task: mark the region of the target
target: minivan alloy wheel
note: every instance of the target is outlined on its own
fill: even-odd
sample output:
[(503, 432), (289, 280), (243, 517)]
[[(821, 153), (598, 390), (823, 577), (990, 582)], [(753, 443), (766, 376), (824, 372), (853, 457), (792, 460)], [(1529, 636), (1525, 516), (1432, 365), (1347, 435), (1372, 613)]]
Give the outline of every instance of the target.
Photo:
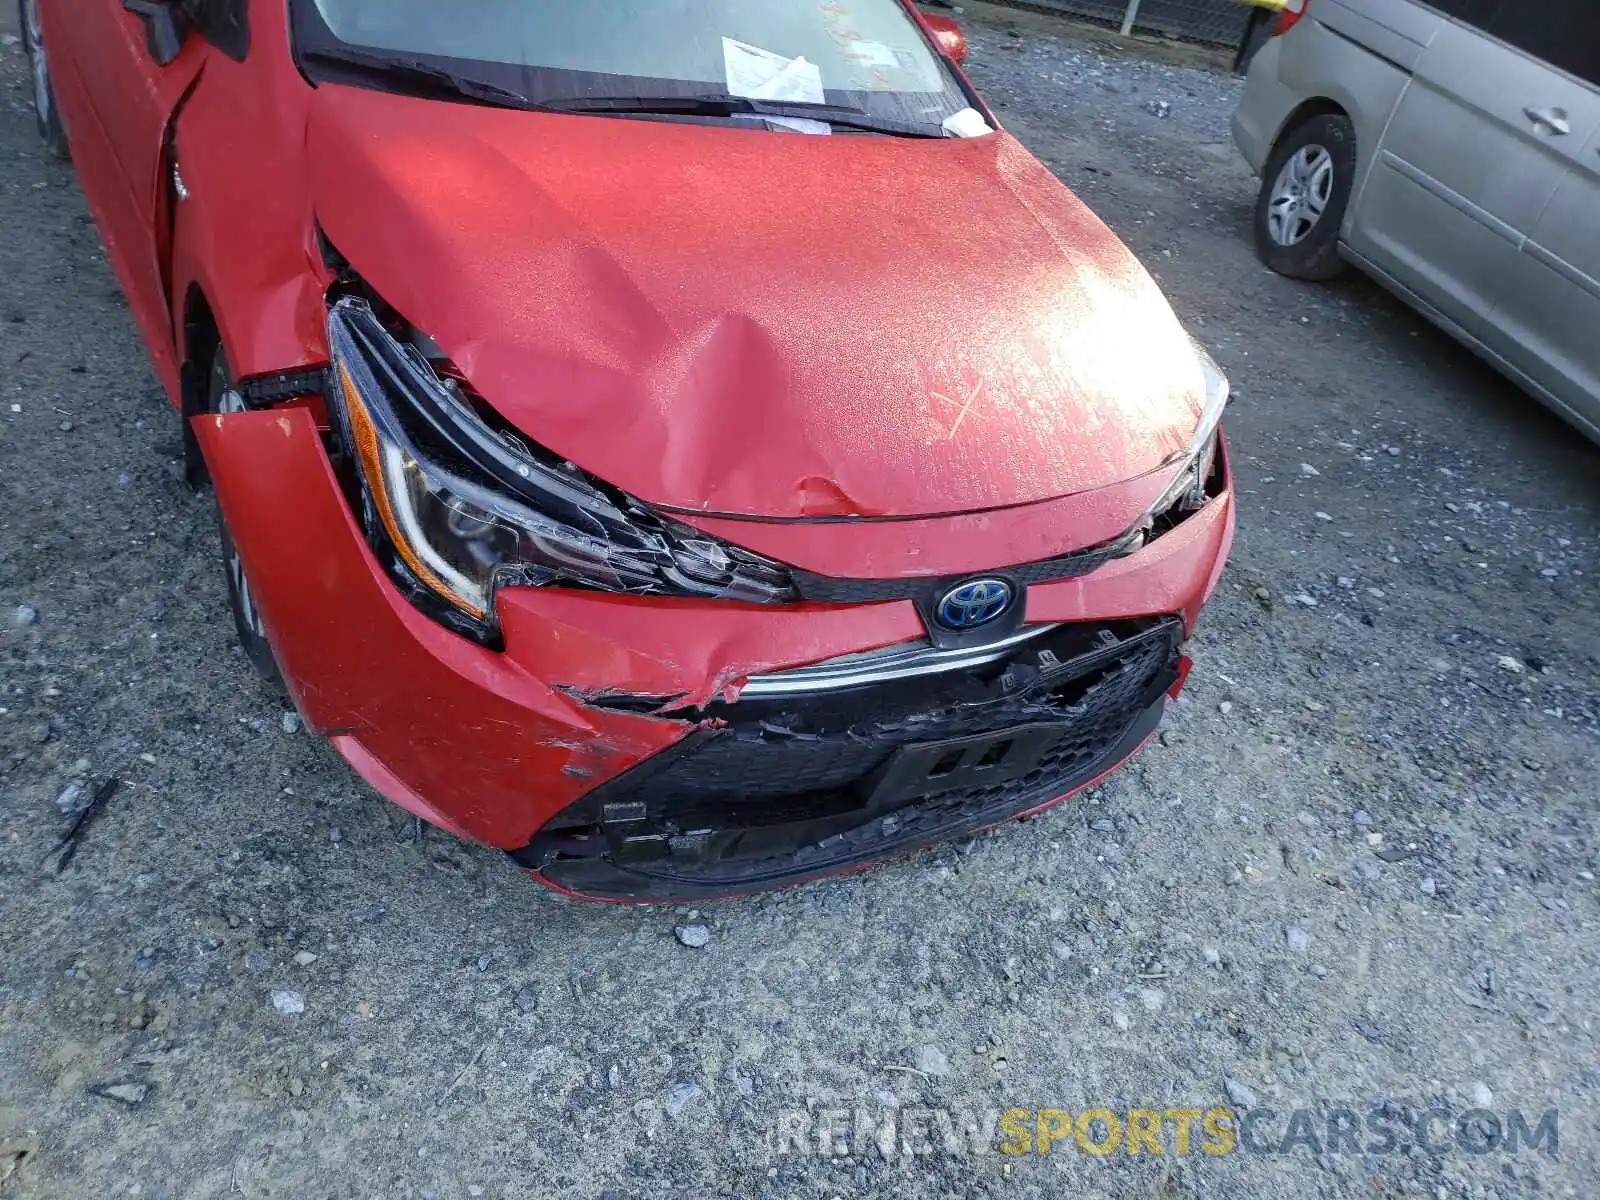
[(1308, 145), (1301, 148), (1286, 161), (1274, 184), (1268, 211), (1268, 231), (1274, 242), (1283, 247), (1295, 246), (1305, 239), (1320, 221), (1332, 195), (1335, 177), (1334, 161), (1328, 150), (1320, 145)]

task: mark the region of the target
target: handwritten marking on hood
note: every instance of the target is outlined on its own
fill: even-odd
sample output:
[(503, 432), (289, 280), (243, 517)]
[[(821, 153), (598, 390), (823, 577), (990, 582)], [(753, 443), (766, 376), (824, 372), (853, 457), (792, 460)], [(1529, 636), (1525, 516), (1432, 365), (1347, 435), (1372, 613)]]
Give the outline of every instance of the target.
[(956, 417), (948, 432), (947, 440), (953, 440), (985, 386), (985, 380), (980, 377), (963, 400), (957, 400), (942, 392), (932, 392), (932, 398), (958, 410)]

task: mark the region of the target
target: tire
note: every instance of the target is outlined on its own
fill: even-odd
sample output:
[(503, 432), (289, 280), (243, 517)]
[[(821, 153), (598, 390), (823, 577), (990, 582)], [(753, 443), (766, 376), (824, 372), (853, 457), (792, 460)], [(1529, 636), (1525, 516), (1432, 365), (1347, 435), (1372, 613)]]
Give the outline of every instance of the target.
[[(221, 506), (216, 503), (216, 516), (222, 549), (222, 560), (230, 605), (239, 642), (254, 670), (278, 692), (286, 690), (263, 624), (252, 599), (250, 586)], [(208, 383), (207, 412), (218, 413), (243, 411), (243, 402), (231, 388), (231, 378), (225, 353), (220, 346), (213, 357)]]
[(70, 158), (67, 137), (56, 100), (39, 19), (39, 6), (44, 0), (18, 0), (18, 18), (23, 44), (29, 62), (37, 129), (51, 154), (64, 161)]
[(1254, 222), (1258, 254), (1270, 269), (1287, 277), (1315, 281), (1332, 280), (1348, 269), (1339, 252), (1339, 235), (1353, 189), (1356, 169), (1356, 142), (1353, 124), (1344, 114), (1332, 113), (1312, 117), (1285, 133), (1276, 145), (1263, 173)]

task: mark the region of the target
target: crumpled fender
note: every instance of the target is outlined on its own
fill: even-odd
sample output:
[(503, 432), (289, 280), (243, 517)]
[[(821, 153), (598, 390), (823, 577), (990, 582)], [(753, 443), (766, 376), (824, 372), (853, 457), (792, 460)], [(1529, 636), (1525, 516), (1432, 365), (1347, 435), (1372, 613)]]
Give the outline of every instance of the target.
[[(272, 65), (289, 62), (285, 31), (258, 20), (256, 52), (243, 64), (214, 62), (177, 118), (176, 145), (186, 196), (175, 206), (171, 270), (173, 335), (181, 351), (185, 349), (183, 324), (192, 288), (202, 291), (216, 320), (235, 378), (286, 370), (326, 360), (323, 295), (328, 277), (318, 251), (305, 163), (304, 114), (311, 92), (292, 68), (279, 73)], [(248, 153), (241, 153), (240, 130), (250, 129)]]
[[(691, 727), (682, 722), (588, 709), (531, 674), (513, 655), (491, 652), (445, 630), (412, 608), (384, 579), (340, 493), (311, 414), (303, 408), (196, 418), (193, 425), (286, 683), (309, 727), (336, 739), (352, 738), (396, 780), (415, 795), (465, 797), (451, 806), (452, 830), (504, 849), (524, 845), (546, 820), (590, 788), (683, 737)], [(392, 800), (405, 803), (393, 788), (383, 787)]]

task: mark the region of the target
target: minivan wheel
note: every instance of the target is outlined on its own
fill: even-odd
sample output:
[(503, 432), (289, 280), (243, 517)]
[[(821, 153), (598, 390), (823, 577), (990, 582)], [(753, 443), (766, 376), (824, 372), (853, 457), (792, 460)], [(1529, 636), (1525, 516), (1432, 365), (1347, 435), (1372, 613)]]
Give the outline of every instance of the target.
[[(274, 656), (241, 559), (219, 502), (216, 512), (230, 604), (239, 642), (251, 664), (261, 677), (279, 689), (283, 689), (283, 681)], [(219, 347), (214, 355), (209, 382), (207, 411), (223, 414), (247, 411), (243, 398), (233, 387), (224, 350)]]
[(1281, 137), (1267, 164), (1255, 213), (1255, 233), (1260, 256), (1272, 270), (1295, 279), (1332, 280), (1346, 269), (1338, 248), (1339, 235), (1353, 186), (1356, 164), (1355, 131), (1350, 119), (1342, 114), (1321, 114), (1300, 124)]
[(39, 0), (19, 0), (19, 26), (30, 69), (31, 84), (39, 134), (54, 155), (65, 161), (69, 156), (68, 143), (55, 98), (39, 13)]

